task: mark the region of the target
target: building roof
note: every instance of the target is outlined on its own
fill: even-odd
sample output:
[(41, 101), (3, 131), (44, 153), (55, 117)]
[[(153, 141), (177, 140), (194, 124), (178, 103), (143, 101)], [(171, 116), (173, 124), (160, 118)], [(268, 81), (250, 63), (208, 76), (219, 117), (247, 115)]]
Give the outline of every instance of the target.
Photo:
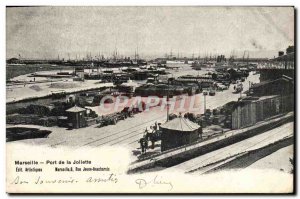
[(82, 112), (87, 110), (84, 108), (79, 107), (75, 105), (75, 106), (71, 108), (66, 110), (66, 112)]
[(271, 60), (276, 61), (288, 61), (286, 60), (291, 61), (293, 61), (295, 56), (294, 52), (289, 53), (275, 58)]
[(281, 76), (283, 77), (278, 78), (278, 79), (266, 81), (259, 83), (254, 84), (251, 88), (255, 88), (263, 86), (269, 84), (271, 84), (277, 81), (284, 81), (289, 82), (293, 84), (294, 83), (292, 78), (288, 76), (284, 75)]
[(266, 96), (262, 96), (260, 97), (254, 96), (248, 96), (241, 99), (240, 102), (247, 102), (260, 101), (272, 98), (278, 97), (280, 95), (270, 95)]
[(175, 118), (166, 123), (162, 124), (161, 127), (161, 128), (176, 131), (189, 132), (194, 131), (200, 128), (200, 126), (198, 124), (194, 123), (187, 119), (180, 116), (180, 117)]

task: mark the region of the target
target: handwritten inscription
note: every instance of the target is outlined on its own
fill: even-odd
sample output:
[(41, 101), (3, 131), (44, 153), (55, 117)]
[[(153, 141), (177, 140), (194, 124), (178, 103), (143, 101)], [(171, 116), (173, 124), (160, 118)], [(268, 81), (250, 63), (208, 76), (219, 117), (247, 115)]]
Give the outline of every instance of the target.
[(106, 178), (100, 177), (102, 178), (96, 177), (89, 177), (86, 181), (86, 182), (91, 183), (95, 183), (106, 182), (110, 182), (117, 183), (118, 181), (118, 179), (115, 174), (111, 173), (113, 174), (111, 174)]
[(34, 184), (38, 185), (45, 184), (73, 184), (78, 183), (82, 181), (86, 183), (117, 183), (118, 181), (118, 177), (114, 174), (113, 173), (99, 177), (95, 176), (91, 177), (87, 177), (86, 179), (82, 180), (76, 179), (72, 177), (69, 177), (64, 179), (52, 178), (54, 179), (43, 178), (40, 176), (36, 177), (38, 178), (28, 180), (28, 179), (21, 178), (20, 176), (17, 176), (10, 184), (20, 185), (25, 184)]
[(170, 192), (173, 188), (173, 185), (171, 181), (163, 180), (161, 176), (156, 175), (153, 179), (147, 180), (143, 178), (136, 179), (135, 182), (137, 184), (139, 189), (142, 189), (150, 186), (154, 187), (152, 186), (163, 186), (168, 187), (168, 189)]

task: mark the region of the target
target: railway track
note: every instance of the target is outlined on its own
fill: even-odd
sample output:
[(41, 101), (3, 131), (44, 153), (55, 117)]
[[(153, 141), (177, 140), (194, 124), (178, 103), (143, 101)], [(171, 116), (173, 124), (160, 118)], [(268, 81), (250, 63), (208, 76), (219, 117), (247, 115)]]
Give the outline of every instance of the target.
[(271, 129), (264, 133), (255, 136), (234, 144), (218, 150), (180, 164), (173, 167), (173, 169), (182, 169), (188, 173), (195, 172), (200, 173), (204, 173), (211, 169), (214, 165), (216, 163), (221, 165), (225, 163), (232, 158), (240, 156), (249, 151), (258, 149), (277, 140), (282, 137), (283, 138), (291, 136), (294, 133), (291, 131), (283, 132), (284, 129), (290, 129), (293, 123), (289, 123), (275, 129)]
[[(132, 137), (133, 138), (134, 138), (144, 132), (145, 127), (148, 127), (152, 122), (156, 121), (159, 122), (164, 120), (162, 119), (166, 117), (165, 116), (164, 114), (163, 116), (157, 117), (153, 119), (149, 120), (137, 125), (131, 126), (130, 127), (113, 133), (113, 129), (110, 129), (110, 131), (106, 133), (106, 135), (101, 134), (97, 137), (94, 135), (91, 137), (86, 138), (86, 142), (83, 144), (75, 148), (82, 148), (80, 147), (90, 146), (97, 147), (105, 145), (115, 145), (123, 142), (128, 143), (128, 142), (132, 143), (139, 140), (140, 139), (134, 139), (135, 141), (132, 142)], [(55, 143), (51, 143), (50, 147), (54, 147), (65, 144), (66, 143), (71, 141), (69, 140), (62, 141), (60, 140), (59, 142)]]
[[(119, 136), (116, 138), (112, 140), (107, 141), (107, 142), (96, 145), (96, 147), (101, 146), (102, 146), (109, 143), (109, 145), (114, 146), (112, 145), (121, 144), (130, 144), (132, 140), (129, 141), (130, 143), (127, 142), (128, 139), (134, 138), (134, 137), (142, 134), (143, 133), (144, 133), (145, 126), (146, 126), (150, 125), (147, 123), (150, 123), (154, 121), (160, 121), (158, 120), (166, 117), (164, 116), (162, 116), (149, 121), (139, 125), (137, 125), (142, 127), (137, 129), (138, 130), (130, 131), (130, 132), (123, 135)], [(118, 135), (123, 132), (125, 132), (126, 131), (122, 131), (118, 133)], [(134, 139), (134, 142), (140, 140), (138, 139)], [(121, 139), (120, 141), (114, 142), (119, 139)], [(129, 134), (130, 136), (126, 138)]]

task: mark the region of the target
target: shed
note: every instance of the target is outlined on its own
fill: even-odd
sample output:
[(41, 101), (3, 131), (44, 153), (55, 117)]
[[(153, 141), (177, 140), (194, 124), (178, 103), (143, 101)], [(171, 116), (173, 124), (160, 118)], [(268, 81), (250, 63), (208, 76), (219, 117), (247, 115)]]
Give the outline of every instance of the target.
[(268, 118), (284, 113), (292, 111), (294, 108), (294, 96), (292, 95), (283, 96), (277, 95), (270, 95), (272, 96), (252, 97), (248, 97), (243, 99), (236, 103), (237, 104), (233, 107), (232, 116), (232, 129), (239, 129), (250, 126), (254, 125), (258, 122), (265, 120)]
[(161, 125), (162, 132), (161, 139), (161, 151), (163, 151), (181, 146), (195, 142), (198, 138), (201, 130), (199, 125), (195, 123), (192, 122), (186, 118), (180, 116), (166, 123)]
[(68, 115), (68, 122), (71, 123), (72, 127), (75, 128), (80, 128), (86, 126), (85, 116), (86, 114), (86, 109), (84, 108), (79, 107), (75, 105), (75, 106), (71, 108), (66, 110), (66, 111)]

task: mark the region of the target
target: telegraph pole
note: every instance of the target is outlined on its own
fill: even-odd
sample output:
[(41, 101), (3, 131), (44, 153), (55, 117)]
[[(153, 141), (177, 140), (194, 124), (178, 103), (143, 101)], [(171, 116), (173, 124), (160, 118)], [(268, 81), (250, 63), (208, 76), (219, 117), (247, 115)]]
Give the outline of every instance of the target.
[(207, 93), (206, 90), (203, 94), (204, 98), (204, 115), (206, 111), (206, 97)]
[(169, 120), (169, 84), (170, 80), (168, 78), (168, 85), (167, 98), (167, 123)]
[(240, 99), (242, 98), (243, 85), (241, 84)]

